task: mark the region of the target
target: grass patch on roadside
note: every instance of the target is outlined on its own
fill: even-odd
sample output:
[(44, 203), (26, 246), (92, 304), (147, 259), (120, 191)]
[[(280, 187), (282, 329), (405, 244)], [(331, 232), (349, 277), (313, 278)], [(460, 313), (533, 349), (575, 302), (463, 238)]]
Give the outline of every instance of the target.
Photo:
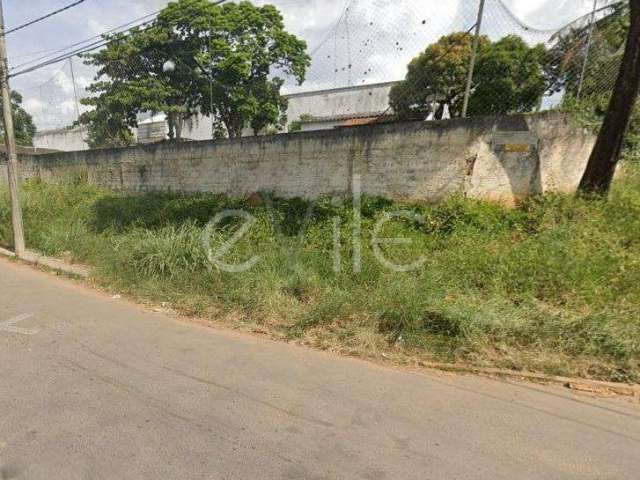
[[(640, 381), (640, 168), (630, 165), (617, 182), (609, 199), (582, 199), (566, 195), (549, 195), (527, 201), (516, 209), (456, 197), (432, 206), (399, 204), (377, 198), (364, 198), (362, 209), (362, 270), (354, 273), (352, 237), (355, 227), (351, 205), (336, 205), (327, 199), (315, 202), (269, 198), (257, 207), (252, 202), (207, 194), (187, 195), (165, 194), (123, 195), (71, 180), (63, 184), (25, 183), (22, 194), (28, 246), (51, 256), (64, 256), (95, 266), (95, 278), (102, 286), (153, 302), (167, 302), (181, 312), (215, 319), (240, 328), (253, 328), (344, 353), (375, 357), (383, 353), (403, 361), (414, 359), (465, 363), (617, 381)], [(229, 218), (206, 230), (205, 225), (223, 209), (244, 209), (256, 219), (246, 234), (222, 259), (228, 263), (240, 263), (256, 255), (260, 258), (254, 267), (242, 273), (228, 273), (212, 265), (203, 246), (203, 233), (214, 248), (237, 231), (243, 221)], [(387, 261), (410, 264), (423, 256), (423, 266), (412, 272), (391, 272), (376, 257), (371, 241), (376, 222), (386, 214), (400, 209), (422, 216), (424, 223), (406, 216), (388, 221), (380, 231), (380, 238), (403, 237), (412, 243), (379, 245)], [(0, 244), (11, 244), (8, 193), (0, 190)], [(341, 227), (340, 272), (334, 272), (334, 233), (336, 218)]]

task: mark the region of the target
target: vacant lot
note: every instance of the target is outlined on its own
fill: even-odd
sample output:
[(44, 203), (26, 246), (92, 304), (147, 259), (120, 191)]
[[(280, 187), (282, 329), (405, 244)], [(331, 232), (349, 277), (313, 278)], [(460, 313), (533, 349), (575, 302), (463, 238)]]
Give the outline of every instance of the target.
[[(402, 363), (421, 359), (529, 370), (620, 381), (640, 381), (640, 169), (630, 165), (625, 170), (608, 201), (552, 195), (528, 201), (515, 210), (455, 197), (437, 206), (395, 204), (384, 199), (366, 198), (362, 201), (361, 269), (352, 267), (359, 255), (352, 242), (359, 230), (351, 204), (337, 204), (329, 199), (311, 203), (267, 197), (236, 200), (213, 195), (125, 195), (102, 190), (75, 179), (60, 185), (26, 183), (23, 194), (28, 246), (48, 254), (68, 257), (95, 266), (94, 281), (105, 287), (146, 301), (165, 302), (181, 312), (209, 318), (234, 327), (252, 329), (345, 353), (392, 358)], [(220, 258), (227, 263), (241, 263), (255, 255), (260, 256), (254, 267), (239, 273), (226, 272), (209, 261), (202, 237), (214, 250), (239, 229), (244, 220), (227, 218), (212, 228), (204, 228), (221, 210), (243, 209), (256, 219), (242, 239)], [(402, 237), (412, 243), (381, 245), (377, 256), (371, 240), (377, 221), (387, 213), (401, 210), (420, 215), (422, 220), (405, 215), (381, 226), (379, 237)], [(0, 193), (0, 243), (10, 245), (11, 232), (7, 193)], [(388, 263), (410, 264), (423, 256), (420, 268), (406, 272), (394, 271), (379, 260), (380, 252)], [(341, 233), (338, 245), (334, 234), (337, 224)]]

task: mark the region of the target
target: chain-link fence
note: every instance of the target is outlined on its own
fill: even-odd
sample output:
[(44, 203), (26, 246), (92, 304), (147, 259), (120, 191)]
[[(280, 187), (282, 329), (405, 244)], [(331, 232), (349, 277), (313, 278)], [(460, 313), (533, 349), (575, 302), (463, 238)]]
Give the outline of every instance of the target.
[[(535, 112), (558, 108), (573, 108), (591, 116), (606, 106), (622, 58), (628, 18), (625, 2), (567, 0), (562, 15), (569, 20), (560, 28), (543, 28), (535, 23), (558, 21), (548, 12), (515, 12), (502, 0), (470, 1), (438, 0), (347, 0), (343, 3), (325, 2), (323, 6), (304, 5), (298, 0), (267, 1), (283, 13), (285, 30), (305, 41), (309, 64), (291, 50), (260, 64), (260, 75), (250, 76), (233, 68), (255, 68), (250, 54), (245, 66), (229, 65), (229, 57), (238, 60), (239, 36), (226, 44), (228, 58), (219, 52), (219, 41), (232, 35), (184, 8), (177, 19), (180, 42), (157, 33), (167, 26), (150, 15), (133, 30), (129, 26), (109, 33), (115, 37), (89, 39), (66, 48), (34, 53), (11, 61), (12, 86), (22, 97), (22, 108), (31, 115), (38, 131), (34, 144), (61, 150), (159, 141), (169, 138), (200, 140), (222, 137), (324, 129), (406, 119), (429, 120), (462, 116), (466, 97), (469, 116)], [(265, 40), (260, 51), (246, 45), (247, 52), (262, 55), (273, 38)], [(478, 18), (482, 21), (475, 46)], [(472, 79), (468, 82), (472, 61), (474, 65)], [(228, 80), (235, 74), (243, 81)], [(301, 12), (315, 18), (311, 23)], [(198, 40), (195, 46), (188, 35)]]

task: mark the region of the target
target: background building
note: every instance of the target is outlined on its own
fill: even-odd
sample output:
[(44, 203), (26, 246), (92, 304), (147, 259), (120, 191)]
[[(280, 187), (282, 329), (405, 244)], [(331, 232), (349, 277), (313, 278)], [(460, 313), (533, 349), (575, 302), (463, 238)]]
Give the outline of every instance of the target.
[[(304, 131), (323, 130), (352, 125), (368, 123), (389, 111), (389, 90), (398, 82), (386, 82), (375, 84), (328, 89), (284, 95), (288, 102), (286, 131)], [(88, 146), (86, 142), (87, 127), (69, 128), (43, 131), (36, 134), (34, 141), (34, 147), (65, 151), (87, 150)], [(167, 140), (168, 129), (164, 113), (156, 115), (141, 115), (134, 133), (137, 143), (152, 143)], [(197, 116), (185, 122), (182, 131), (182, 138), (189, 140), (208, 140), (212, 138), (212, 127), (210, 117)], [(253, 130), (248, 128), (243, 131), (243, 136), (253, 136)]]

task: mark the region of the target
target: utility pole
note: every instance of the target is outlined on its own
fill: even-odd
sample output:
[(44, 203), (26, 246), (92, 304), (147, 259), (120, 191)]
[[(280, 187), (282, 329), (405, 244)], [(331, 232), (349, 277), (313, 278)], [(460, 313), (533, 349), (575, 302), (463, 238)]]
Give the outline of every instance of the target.
[(14, 237), (14, 250), (17, 257), (21, 257), (25, 252), (25, 244), (23, 227), (22, 212), (20, 204), (19, 191), (19, 180), (20, 174), (18, 162), (12, 112), (12, 107), (9, 83), (8, 66), (6, 51), (5, 32), (2, 4), (2, 0), (0, 0), (0, 87), (2, 92), (3, 114), (5, 130), (5, 140), (8, 174), (8, 180), (10, 191), (12, 210), (12, 221)]
[(471, 92), (477, 53), (479, 45), (480, 36), (482, 23), (485, 4), (485, 0), (480, 0), (477, 21), (475, 27), (475, 32), (473, 46), (470, 63), (466, 87), (465, 91), (462, 115), (464, 119), (467, 115), (468, 105)]

